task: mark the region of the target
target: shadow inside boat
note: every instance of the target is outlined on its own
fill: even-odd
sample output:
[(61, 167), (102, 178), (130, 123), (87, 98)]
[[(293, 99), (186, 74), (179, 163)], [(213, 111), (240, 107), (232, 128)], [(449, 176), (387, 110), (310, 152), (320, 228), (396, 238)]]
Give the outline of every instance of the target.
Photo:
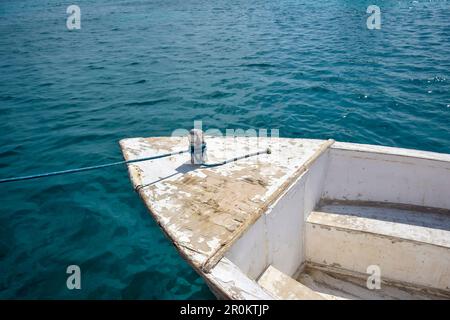
[(373, 221), (383, 221), (407, 225), (411, 225), (434, 229), (438, 229), (446, 231), (450, 231), (450, 210), (446, 209), (426, 207), (421, 206), (387, 203), (369, 202), (364, 205), (355, 203), (351, 201), (341, 201), (334, 204), (323, 205), (319, 206), (319, 210), (337, 215), (350, 216), (360, 218), (369, 219)]

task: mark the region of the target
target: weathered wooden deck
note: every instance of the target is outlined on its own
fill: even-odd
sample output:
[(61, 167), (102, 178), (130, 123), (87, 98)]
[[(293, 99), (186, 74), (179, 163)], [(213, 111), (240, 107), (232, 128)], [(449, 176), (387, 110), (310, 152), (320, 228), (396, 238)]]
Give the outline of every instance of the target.
[[(226, 250), (292, 183), (305, 170), (309, 160), (322, 150), (328, 148), (332, 141), (297, 139), (267, 138), (263, 139), (240, 137), (230, 138), (207, 137), (208, 164), (243, 155), (248, 153), (271, 148), (272, 153), (253, 157), (213, 168), (201, 168), (191, 165), (189, 154), (184, 154), (163, 159), (132, 164), (128, 166), (132, 183), (149, 209), (154, 218), (176, 246), (182, 255), (197, 268), (209, 269), (221, 258)], [(125, 139), (120, 142), (124, 157), (129, 160), (169, 152), (188, 149), (188, 138), (158, 137)]]

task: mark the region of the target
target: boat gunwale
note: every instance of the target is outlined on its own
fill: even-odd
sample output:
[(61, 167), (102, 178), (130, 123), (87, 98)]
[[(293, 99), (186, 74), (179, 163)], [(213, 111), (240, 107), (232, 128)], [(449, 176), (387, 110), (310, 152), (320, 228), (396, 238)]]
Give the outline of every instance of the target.
[(445, 163), (450, 163), (450, 154), (428, 151), (421, 150), (387, 146), (379, 145), (367, 144), (363, 144), (348, 142), (343, 142), (335, 141), (337, 142), (330, 148), (334, 150), (338, 150), (351, 151), (361, 153), (382, 155), (395, 156), (406, 158), (413, 158), (417, 159), (435, 161)]

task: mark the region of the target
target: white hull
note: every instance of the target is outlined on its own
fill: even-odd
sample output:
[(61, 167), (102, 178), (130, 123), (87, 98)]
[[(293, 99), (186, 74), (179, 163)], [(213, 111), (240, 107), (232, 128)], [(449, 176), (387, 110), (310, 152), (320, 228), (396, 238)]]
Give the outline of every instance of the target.
[[(273, 153), (213, 168), (197, 168), (188, 164), (189, 157), (184, 155), (129, 165), (130, 177), (153, 216), (184, 258), (203, 276), (214, 293), (220, 298), (241, 299), (371, 299), (450, 298), (450, 155), (386, 147), (306, 139), (211, 138), (207, 139), (209, 163), (270, 147)], [(126, 160), (187, 148), (187, 138), (137, 138), (121, 140), (121, 145)], [(367, 289), (367, 279), (374, 270), (380, 270), (380, 289)]]

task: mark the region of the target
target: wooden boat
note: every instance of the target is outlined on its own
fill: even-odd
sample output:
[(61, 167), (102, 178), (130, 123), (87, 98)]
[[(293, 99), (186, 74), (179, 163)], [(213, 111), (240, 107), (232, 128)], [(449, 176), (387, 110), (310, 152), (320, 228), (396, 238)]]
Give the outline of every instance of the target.
[[(273, 153), (244, 159), (213, 168), (192, 165), (185, 154), (154, 161), (141, 162), (128, 165), (130, 177), (134, 187), (161, 228), (183, 257), (206, 281), (211, 290), (217, 297), (227, 299), (450, 299), (450, 155), (380, 146), (307, 139), (226, 137), (207, 137), (208, 162), (212, 163), (270, 147)], [(186, 149), (189, 143), (187, 137), (124, 138), (120, 143), (125, 159), (130, 160), (162, 153)]]

